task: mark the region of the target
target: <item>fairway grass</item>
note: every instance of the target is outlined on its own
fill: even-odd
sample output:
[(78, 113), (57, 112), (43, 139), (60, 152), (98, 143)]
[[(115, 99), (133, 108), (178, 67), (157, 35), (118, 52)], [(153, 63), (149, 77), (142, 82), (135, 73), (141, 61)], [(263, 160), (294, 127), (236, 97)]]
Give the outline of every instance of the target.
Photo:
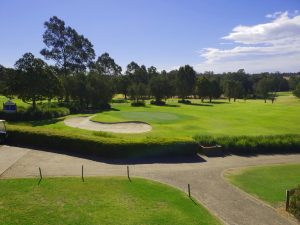
[[(113, 137), (126, 140), (141, 141), (148, 139), (166, 138), (176, 140), (180, 139), (183, 140), (192, 141), (195, 135), (227, 136), (239, 136), (243, 135), (248, 136), (267, 135), (300, 134), (299, 123), (300, 125), (300, 100), (288, 93), (282, 93), (277, 99), (274, 104), (266, 103), (262, 100), (238, 100), (230, 103), (225, 100), (218, 100), (211, 103), (203, 103), (199, 100), (192, 100), (193, 105), (178, 104), (176, 99), (169, 99), (166, 106), (155, 106), (147, 104), (147, 107), (133, 107), (128, 103), (116, 103), (111, 105), (115, 110), (101, 112), (95, 115), (91, 120), (101, 122), (113, 122), (136, 121), (146, 122), (151, 125), (153, 129), (149, 132), (138, 134), (113, 134)], [(53, 120), (51, 121), (24, 122), (13, 124), (19, 126), (28, 126), (38, 129), (62, 131), (85, 136), (95, 137), (94, 133), (90, 131), (67, 127), (62, 120)]]
[(262, 200), (267, 202), (273, 206), (278, 206), (285, 201), (285, 194), (286, 190), (297, 187), (300, 183), (300, 164), (291, 164), (289, 165), (277, 165), (256, 167), (248, 168), (233, 172), (233, 173), (228, 172), (224, 175), (230, 182), (246, 192), (255, 196)]
[(45, 178), (38, 187), (38, 180), (34, 179), (22, 179), (0, 180), (0, 225), (15, 224), (38, 224), (50, 225), (67, 224), (71, 225), (80, 224), (110, 224), (115, 225), (120, 224), (125, 225), (156, 224), (169, 225), (182, 224), (216, 225), (221, 223), (208, 212), (205, 208), (189, 199), (186, 194), (174, 188), (157, 182), (135, 178), (130, 183), (126, 178), (116, 177), (94, 178), (88, 177), (83, 184), (80, 178)]
[(225, 100), (219, 100), (212, 103), (203, 103), (199, 100), (192, 100), (193, 105), (178, 104), (175, 99), (168, 99), (168, 106), (158, 106), (148, 105), (145, 107), (132, 107), (128, 104), (114, 104), (115, 111), (109, 111), (100, 113), (91, 119), (94, 121), (103, 122), (143, 121), (148, 123), (153, 127), (152, 131), (142, 135), (152, 137), (192, 137), (199, 134), (204, 135), (221, 136), (228, 135), (232, 136), (245, 135), (267, 135), (290, 134), (299, 134), (300, 132), (298, 125), (300, 122), (299, 112), (300, 114), (300, 101), (290, 94), (283, 93), (274, 104), (268, 103), (264, 104), (263, 100), (240, 100), (230, 103)]

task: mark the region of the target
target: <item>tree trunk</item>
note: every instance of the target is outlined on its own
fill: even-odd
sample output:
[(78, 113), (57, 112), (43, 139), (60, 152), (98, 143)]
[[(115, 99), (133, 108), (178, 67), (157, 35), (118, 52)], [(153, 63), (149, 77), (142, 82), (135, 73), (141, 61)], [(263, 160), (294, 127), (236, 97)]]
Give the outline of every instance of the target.
[(209, 100), (210, 104), (212, 101), (212, 97), (210, 95)]
[(204, 98), (201, 98), (201, 102), (203, 103), (204, 102)]
[(231, 98), (229, 96), (228, 101), (231, 102)]
[(125, 100), (127, 100), (127, 95), (125, 93), (124, 96)]
[(266, 99), (264, 99), (264, 103), (266, 103)]
[(36, 99), (34, 98), (33, 97), (32, 104), (33, 109), (36, 109)]

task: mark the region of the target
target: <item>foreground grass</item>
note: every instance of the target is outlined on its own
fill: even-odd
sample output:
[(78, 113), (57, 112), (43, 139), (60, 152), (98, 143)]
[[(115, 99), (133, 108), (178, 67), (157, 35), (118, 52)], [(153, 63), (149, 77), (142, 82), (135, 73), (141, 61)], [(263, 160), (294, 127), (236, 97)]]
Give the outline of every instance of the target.
[(87, 178), (83, 184), (79, 178), (46, 178), (38, 187), (36, 179), (22, 179), (0, 180), (0, 225), (15, 224), (79, 224), (155, 224), (205, 224), (209, 225), (220, 224), (206, 209), (190, 200), (183, 192), (168, 186), (155, 182), (142, 179), (135, 179), (131, 182), (124, 178), (114, 178), (108, 177), (104, 178)]
[(274, 206), (276, 206), (285, 200), (285, 190), (297, 187), (300, 183), (299, 176), (300, 178), (300, 164), (293, 164), (291, 165), (274, 165), (270, 166), (256, 167), (244, 169), (236, 173), (228, 173), (226, 176), (232, 184), (249, 193), (269, 203)]

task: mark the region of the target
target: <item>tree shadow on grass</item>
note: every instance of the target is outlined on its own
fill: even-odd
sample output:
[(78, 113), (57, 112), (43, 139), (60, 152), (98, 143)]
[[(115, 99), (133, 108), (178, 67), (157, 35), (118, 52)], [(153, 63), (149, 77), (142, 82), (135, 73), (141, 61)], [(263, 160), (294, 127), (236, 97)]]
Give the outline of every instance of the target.
[(199, 106), (207, 106), (212, 107), (213, 105), (212, 104), (204, 103), (190, 103), (192, 104), (188, 104), (186, 105)]
[(165, 107), (180, 107), (180, 105), (166, 104), (164, 105), (156, 105), (154, 106)]
[(104, 162), (109, 164), (122, 165), (126, 165), (145, 164), (162, 163), (167, 164), (188, 163), (198, 163), (205, 162), (207, 161), (198, 154), (193, 154), (195, 155), (183, 156), (148, 156), (132, 157), (128, 158), (112, 159), (104, 159), (98, 158), (99, 161)]
[(229, 104), (229, 102), (223, 101), (214, 101), (210, 102), (210, 104)]

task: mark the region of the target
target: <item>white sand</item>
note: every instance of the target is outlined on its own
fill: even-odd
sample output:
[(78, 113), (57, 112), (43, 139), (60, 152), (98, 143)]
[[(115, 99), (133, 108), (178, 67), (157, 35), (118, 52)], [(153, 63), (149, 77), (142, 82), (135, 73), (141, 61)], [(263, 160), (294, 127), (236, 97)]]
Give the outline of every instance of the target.
[(152, 130), (152, 128), (149, 124), (141, 122), (128, 122), (110, 123), (106, 123), (96, 122), (90, 121), (91, 117), (86, 117), (80, 116), (82, 117), (71, 117), (64, 120), (65, 125), (76, 128), (84, 129), (89, 130), (100, 131), (118, 133), (140, 133), (147, 132)]

